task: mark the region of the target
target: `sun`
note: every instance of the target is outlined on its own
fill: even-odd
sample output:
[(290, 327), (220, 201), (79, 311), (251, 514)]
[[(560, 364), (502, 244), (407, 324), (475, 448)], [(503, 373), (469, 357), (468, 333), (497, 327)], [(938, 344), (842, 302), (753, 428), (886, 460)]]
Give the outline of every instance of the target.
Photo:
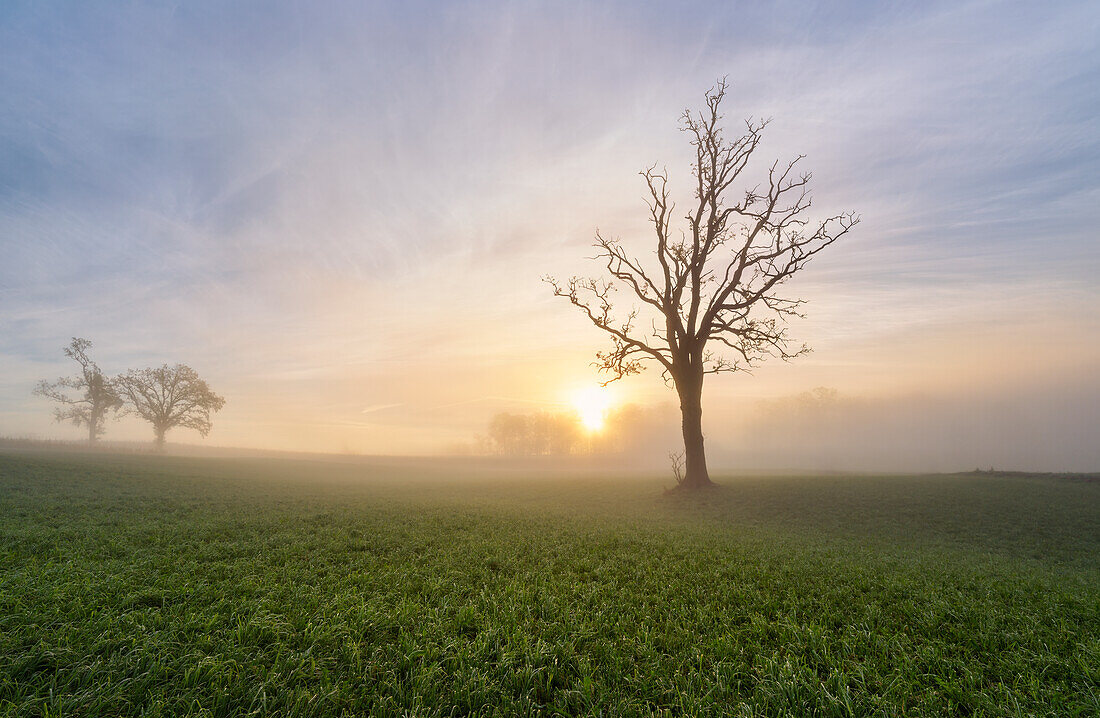
[(572, 397), (572, 402), (584, 428), (590, 432), (599, 432), (604, 426), (606, 414), (611, 404), (609, 393), (605, 387), (591, 386), (576, 391)]

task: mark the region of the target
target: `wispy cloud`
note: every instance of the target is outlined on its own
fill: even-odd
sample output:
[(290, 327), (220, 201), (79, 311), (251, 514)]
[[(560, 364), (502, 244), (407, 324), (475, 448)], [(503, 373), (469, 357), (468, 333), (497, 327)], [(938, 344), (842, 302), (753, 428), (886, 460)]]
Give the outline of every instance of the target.
[(366, 414), (378, 412), (402, 406), (402, 403), (390, 403), (388, 404), (378, 404), (369, 406), (362, 409), (360, 413)]

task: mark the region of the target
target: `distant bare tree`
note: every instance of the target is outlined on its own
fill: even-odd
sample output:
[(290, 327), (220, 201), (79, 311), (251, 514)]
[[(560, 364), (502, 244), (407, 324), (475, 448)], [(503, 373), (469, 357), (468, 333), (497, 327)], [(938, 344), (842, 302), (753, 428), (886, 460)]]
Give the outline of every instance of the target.
[(192, 428), (205, 437), (212, 427), (210, 413), (219, 411), (225, 404), (225, 399), (214, 393), (191, 367), (180, 364), (170, 366), (166, 364), (158, 368), (131, 370), (117, 377), (115, 381), (118, 388), (126, 397), (128, 409), (153, 425), (155, 433), (155, 441), (158, 448), (163, 447), (167, 431), (176, 427)]
[[(809, 174), (795, 170), (802, 157), (771, 165), (766, 184), (756, 185), (731, 200), (731, 185), (738, 180), (760, 142), (767, 121), (747, 120), (745, 133), (732, 141), (723, 134), (719, 109), (728, 88), (724, 80), (707, 92), (703, 112), (684, 111), (682, 123), (696, 154), (692, 169), (694, 200), (687, 215), (687, 231), (675, 233), (671, 225), (674, 209), (667, 187), (667, 173), (651, 167), (640, 173), (648, 186), (650, 221), (655, 231), (657, 264), (643, 264), (614, 239), (596, 234), (597, 259), (606, 265), (607, 280), (574, 277), (564, 284), (546, 276), (556, 295), (567, 298), (597, 327), (611, 335), (611, 349), (597, 353), (597, 367), (613, 375), (608, 382), (640, 372), (646, 362), (656, 362), (679, 393), (686, 464), (680, 487), (691, 489), (712, 485), (705, 459), (701, 401), (704, 375), (748, 369), (769, 355), (788, 360), (810, 350), (804, 345), (791, 347), (785, 320), (800, 315), (801, 300), (781, 296), (779, 288), (814, 256), (848, 232), (859, 220), (853, 213), (834, 215), (810, 227), (804, 213), (810, 209)], [(640, 303), (615, 317), (612, 293), (625, 286)]]
[(671, 464), (674, 479), (678, 488), (683, 482), (685, 477), (684, 472), (684, 452), (677, 452), (673, 451), (668, 454)]
[[(53, 410), (57, 422), (71, 421), (75, 426), (87, 426), (89, 442), (94, 442), (104, 433), (107, 414), (112, 411), (116, 412), (123, 406), (123, 400), (111, 380), (104, 376), (96, 363), (88, 357), (87, 352), (93, 343), (86, 339), (73, 337), (69, 346), (64, 348), (65, 355), (77, 362), (80, 367), (80, 374), (73, 377), (63, 377), (54, 382), (40, 381), (33, 392), (63, 405)], [(71, 395), (69, 389), (78, 392), (75, 396)]]

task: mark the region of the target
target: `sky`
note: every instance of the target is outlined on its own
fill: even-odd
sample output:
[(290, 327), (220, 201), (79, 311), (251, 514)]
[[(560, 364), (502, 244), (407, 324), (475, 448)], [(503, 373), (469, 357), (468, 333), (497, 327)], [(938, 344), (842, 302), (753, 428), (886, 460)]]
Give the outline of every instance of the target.
[[(806, 268), (791, 290), (810, 302), (791, 334), (815, 348), (809, 357), (707, 380), (703, 424), (714, 460), (731, 467), (942, 470), (992, 466), (1055, 471), (1100, 470), (1100, 10), (1094, 2), (722, 3), (421, 2), (381, 3), (65, 3), (6, 1), (0, 12), (0, 436), (78, 439), (81, 430), (52, 422), (49, 404), (30, 393), (37, 380), (72, 373), (61, 350), (73, 336), (86, 337), (105, 372), (183, 361), (228, 400), (208, 438), (179, 429), (168, 440), (221, 446), (364, 453), (437, 453), (473, 438), (497, 411), (558, 411), (600, 379), (589, 363), (605, 339), (539, 281), (543, 275), (598, 274), (590, 246), (597, 227), (642, 254), (650, 250), (640, 169), (667, 166), (674, 193), (689, 191), (690, 149), (677, 121), (719, 77), (728, 77), (727, 126), (749, 117), (773, 117), (758, 154), (762, 163), (803, 153), (821, 212), (857, 211), (863, 223)], [(674, 394), (653, 370), (611, 386), (611, 401), (675, 415)], [(836, 399), (820, 420), (790, 409), (818, 386)], [(108, 439), (151, 439), (151, 431), (132, 417), (108, 426)]]

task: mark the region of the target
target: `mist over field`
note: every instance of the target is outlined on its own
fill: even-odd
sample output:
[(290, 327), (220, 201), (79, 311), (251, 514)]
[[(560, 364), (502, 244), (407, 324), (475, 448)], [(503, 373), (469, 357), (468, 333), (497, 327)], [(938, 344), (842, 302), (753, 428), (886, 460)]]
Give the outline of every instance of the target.
[(334, 716), (824, 716), (1100, 716), (1100, 3), (939, 0), (918, 3), (521, 0), (79, 2), (72, 0), (0, 1), (0, 716)]
[[(810, 381), (789, 394), (774, 386), (772, 376), (803, 370), (797, 366), (763, 367), (756, 376), (727, 379), (704, 402), (708, 444), (716, 467), (728, 469), (805, 470), (956, 471), (979, 467), (1039, 471), (1091, 471), (1100, 465), (1100, 444), (1095, 438), (1100, 421), (1100, 374), (1044, 356), (1046, 364), (1013, 358), (1005, 347), (1002, 361), (984, 371), (972, 365), (965, 376), (941, 376), (922, 382), (922, 365), (897, 362), (907, 370), (832, 368), (808, 370)], [(231, 408), (219, 418), (217, 429), (203, 444), (297, 451), (436, 455), (477, 453), (476, 436), (485, 434), (493, 416), (502, 412), (573, 413), (568, 390), (542, 401), (490, 397), (441, 406), (428, 402), (398, 402), (363, 408), (353, 420), (310, 419), (304, 404), (301, 422), (268, 418), (235, 419)], [(644, 468), (667, 465), (667, 455), (679, 442), (679, 417), (674, 394), (655, 376), (632, 379), (632, 384), (650, 384), (640, 396), (612, 389), (621, 399), (611, 411), (628, 407), (633, 418), (627, 425), (610, 427), (606, 452), (617, 453), (623, 467)], [(51, 423), (39, 404), (29, 397), (18, 401), (37, 410), (32, 417), (7, 409), (7, 436), (23, 438), (79, 439), (81, 430)], [(875, 391), (873, 376), (871, 389), (843, 389), (859, 382), (816, 385), (812, 381), (862, 374), (892, 375), (899, 383), (892, 391)], [(108, 439), (134, 442), (148, 439), (147, 430), (137, 420), (125, 418), (111, 425)], [(380, 441), (392, 434), (407, 436), (409, 443)], [(257, 404), (275, 409), (273, 397), (260, 397)], [(200, 437), (181, 434), (178, 441), (194, 444)], [(32, 384), (30, 371), (21, 389)], [(59, 363), (54, 374), (67, 370)], [(813, 354), (804, 363), (817, 363)]]

